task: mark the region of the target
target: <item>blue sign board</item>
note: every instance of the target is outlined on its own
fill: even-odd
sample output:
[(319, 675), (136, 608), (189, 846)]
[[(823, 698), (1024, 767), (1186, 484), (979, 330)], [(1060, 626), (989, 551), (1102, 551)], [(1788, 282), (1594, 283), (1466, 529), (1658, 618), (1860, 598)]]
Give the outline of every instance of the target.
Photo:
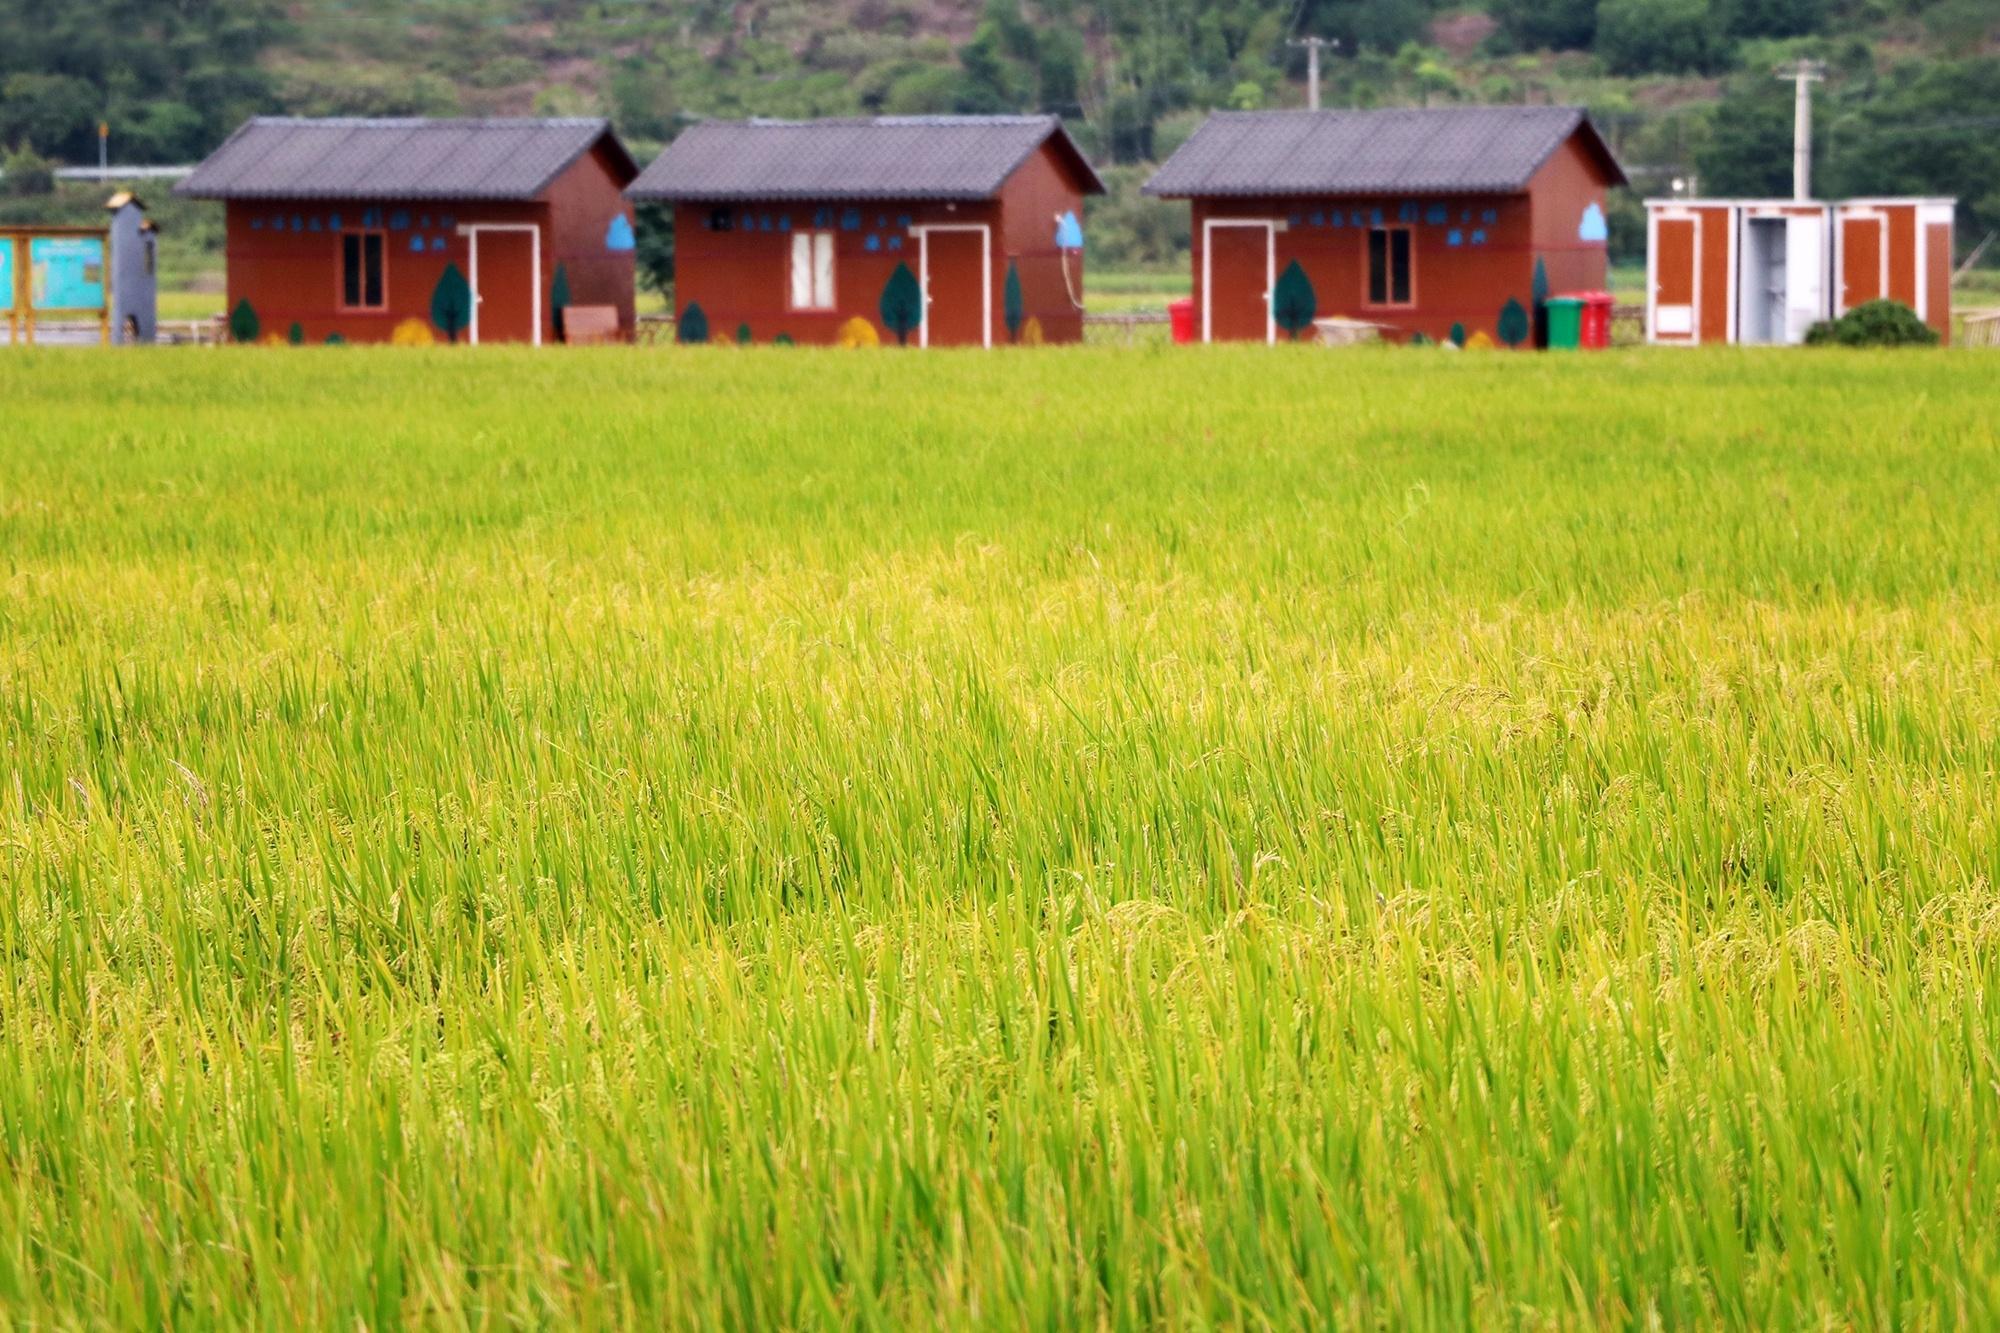
[(16, 283), (14, 266), (16, 243), (12, 238), (0, 237), (0, 312), (11, 311), (14, 306)]
[(30, 296), (33, 309), (66, 311), (103, 310), (106, 306), (104, 240), (100, 237), (39, 237), (29, 240)]

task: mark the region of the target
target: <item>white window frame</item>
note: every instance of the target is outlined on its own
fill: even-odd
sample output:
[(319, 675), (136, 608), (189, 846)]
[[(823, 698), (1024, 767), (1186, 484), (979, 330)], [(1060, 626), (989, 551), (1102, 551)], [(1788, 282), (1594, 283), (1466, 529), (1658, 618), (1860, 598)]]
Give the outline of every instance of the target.
[[(800, 229), (791, 233), (792, 241), (787, 263), (787, 308), (793, 311), (821, 313), (837, 310), (837, 255), (834, 231), (822, 229)], [(802, 253), (808, 267), (804, 275), (805, 301), (799, 299), (801, 287), (799, 267)]]
[(1212, 312), (1214, 289), (1212, 277), (1213, 234), (1218, 227), (1263, 228), (1266, 232), (1266, 276), (1262, 298), (1266, 308), (1266, 345), (1276, 345), (1276, 327), (1272, 296), (1275, 285), (1275, 237), (1281, 225), (1276, 218), (1211, 218), (1204, 221), (1202, 273), (1203, 284), (1202, 338), (1203, 344), (1212, 343)]

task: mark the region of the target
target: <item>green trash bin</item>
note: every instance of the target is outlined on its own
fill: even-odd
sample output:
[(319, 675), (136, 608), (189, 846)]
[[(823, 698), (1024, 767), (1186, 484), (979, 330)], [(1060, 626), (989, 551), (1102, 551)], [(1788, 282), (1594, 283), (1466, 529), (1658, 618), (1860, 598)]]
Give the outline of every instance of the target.
[(1573, 296), (1554, 296), (1545, 302), (1548, 336), (1547, 346), (1552, 349), (1578, 349), (1581, 345), (1581, 329), (1584, 300)]

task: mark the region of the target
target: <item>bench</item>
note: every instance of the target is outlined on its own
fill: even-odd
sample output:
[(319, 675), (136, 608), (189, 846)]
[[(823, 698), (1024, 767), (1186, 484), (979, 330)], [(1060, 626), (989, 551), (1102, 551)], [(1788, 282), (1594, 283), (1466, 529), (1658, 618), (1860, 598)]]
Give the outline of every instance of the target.
[(593, 345), (622, 342), (617, 309), (612, 306), (588, 305), (573, 305), (565, 308), (563, 315), (564, 342), (570, 345)]

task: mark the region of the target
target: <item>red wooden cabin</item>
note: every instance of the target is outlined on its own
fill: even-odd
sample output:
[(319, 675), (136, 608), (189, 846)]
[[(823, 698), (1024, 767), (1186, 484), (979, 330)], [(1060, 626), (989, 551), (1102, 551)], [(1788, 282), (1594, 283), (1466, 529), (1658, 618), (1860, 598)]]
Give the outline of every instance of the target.
[(884, 118), (801, 122), (755, 120), (696, 124), (675, 140), (626, 193), (634, 199), (674, 205), (677, 325), (683, 340), (902, 341), (914, 346), (989, 346), (1010, 341), (1076, 342), (1082, 337), (1083, 272), (1079, 223), (1084, 197), (1104, 192), (1098, 176), (1054, 116)]
[(558, 339), (560, 305), (613, 307), (627, 335), (633, 325), (634, 229), (622, 189), (638, 175), (635, 161), (602, 119), (327, 119), (259, 118), (246, 123), (177, 187), (177, 194), (225, 201), (228, 298), (235, 334), (304, 341), (437, 341), (541, 343)]
[(1194, 293), (1202, 339), (1269, 341), (1308, 330), (1310, 318), (1340, 316), (1380, 323), (1391, 337), (1486, 338), (1511, 345), (1531, 342), (1536, 297), (1605, 287), (1607, 271), (1606, 191), (1626, 181), (1622, 170), (1581, 109), (1558, 107), (1455, 107), (1430, 109), (1216, 113), (1146, 183), (1146, 194), (1192, 201)]

